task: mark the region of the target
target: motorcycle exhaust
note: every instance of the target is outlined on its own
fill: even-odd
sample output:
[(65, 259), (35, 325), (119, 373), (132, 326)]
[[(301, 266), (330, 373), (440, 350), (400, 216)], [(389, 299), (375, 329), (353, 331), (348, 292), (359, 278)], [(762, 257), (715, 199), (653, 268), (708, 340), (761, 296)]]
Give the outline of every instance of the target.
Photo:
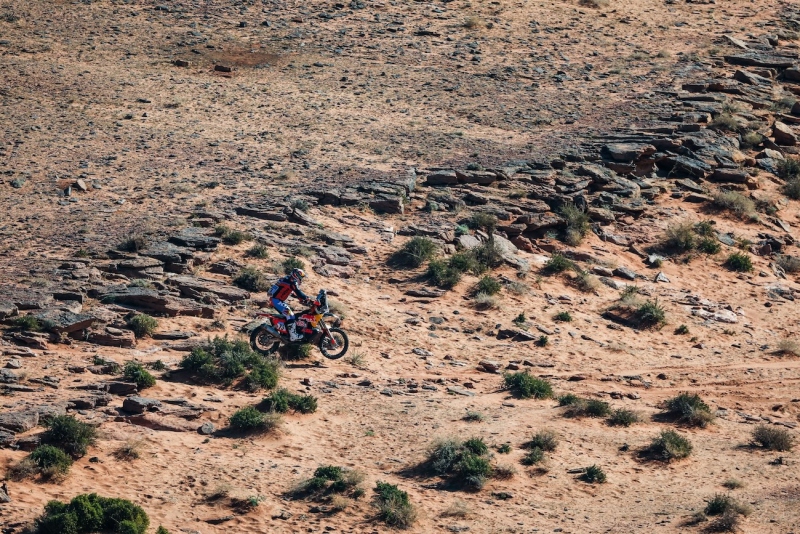
[(278, 339), (281, 339), (281, 335), (272, 325), (268, 324), (264, 324), (264, 329), (274, 337)]

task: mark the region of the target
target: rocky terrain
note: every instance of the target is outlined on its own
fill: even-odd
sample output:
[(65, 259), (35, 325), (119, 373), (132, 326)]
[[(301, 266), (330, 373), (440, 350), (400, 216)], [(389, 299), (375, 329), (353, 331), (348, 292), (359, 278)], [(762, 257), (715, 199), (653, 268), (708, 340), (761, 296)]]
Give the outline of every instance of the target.
[[(1, 125), (0, 310), (0, 470), (7, 478), (0, 494), (0, 532), (23, 533), (53, 498), (65, 502), (84, 492), (129, 499), (170, 532), (381, 532), (403, 527), (412, 532), (800, 532), (800, 470), (796, 456), (800, 405), (800, 249), (800, 36), (800, 10), (787, 2), (544, 2), (284, 2), (12, 1), (0, 5)], [(190, 363), (217, 338), (246, 340), (257, 312), (269, 307), (265, 288), (287, 268), (301, 263), (308, 273), (306, 293), (327, 289), (350, 337), (349, 353), (336, 361), (318, 353), (253, 363), (223, 378)], [(91, 426), (97, 437), (60, 476), (21, 476), (30, 455), (52, 441), (52, 420), (67, 415)], [(433, 444), (481, 437), (488, 449), (473, 456), (453, 444), (452, 470), (433, 468)], [(379, 483), (396, 484), (415, 511), (400, 522), (387, 515)], [(315, 409), (295, 408), (274, 419), (278, 389), (316, 399)], [(254, 406), (272, 422), (259, 433), (240, 432), (234, 414)], [(320, 466), (341, 466), (349, 475), (307, 486)], [(692, 445), (661, 450), (655, 442), (674, 431)], [(476, 479), (465, 475), (467, 458), (492, 467)], [(279, 366), (277, 385), (256, 371)]]

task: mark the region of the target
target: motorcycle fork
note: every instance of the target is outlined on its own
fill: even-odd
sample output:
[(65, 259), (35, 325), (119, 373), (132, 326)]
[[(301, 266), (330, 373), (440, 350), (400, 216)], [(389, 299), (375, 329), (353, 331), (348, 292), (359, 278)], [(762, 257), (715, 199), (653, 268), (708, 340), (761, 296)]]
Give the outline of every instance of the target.
[(325, 321), (321, 321), (321, 324), (324, 331), (326, 337), (331, 340), (332, 346), (333, 348), (337, 348), (338, 344), (336, 340), (331, 334), (328, 328), (326, 323), (323, 322)]

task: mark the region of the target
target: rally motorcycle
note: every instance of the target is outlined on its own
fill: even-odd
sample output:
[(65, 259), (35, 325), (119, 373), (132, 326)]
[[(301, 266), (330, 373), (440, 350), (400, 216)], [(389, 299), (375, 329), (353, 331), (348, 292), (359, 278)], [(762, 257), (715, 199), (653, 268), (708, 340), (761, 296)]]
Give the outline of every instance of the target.
[[(331, 359), (338, 359), (345, 355), (349, 347), (349, 340), (347, 334), (338, 326), (342, 321), (329, 311), (327, 292), (323, 289), (319, 293), (316, 298), (303, 302), (311, 307), (296, 316), (296, 330), (298, 334), (302, 334), (303, 338), (291, 342), (286, 324), (286, 319), (283, 315), (267, 313), (256, 313), (258, 321), (264, 320), (252, 332), (250, 338), (250, 344), (255, 351), (265, 355), (271, 355), (277, 352), (281, 345), (290, 345), (311, 344), (317, 346), (325, 357)], [(332, 326), (326, 324), (325, 318), (330, 318)]]

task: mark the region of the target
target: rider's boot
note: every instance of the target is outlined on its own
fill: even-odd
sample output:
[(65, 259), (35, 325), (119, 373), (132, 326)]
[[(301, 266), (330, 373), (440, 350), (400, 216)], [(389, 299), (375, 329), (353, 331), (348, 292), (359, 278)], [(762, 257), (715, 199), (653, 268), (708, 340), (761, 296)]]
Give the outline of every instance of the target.
[(287, 322), (287, 329), (289, 333), (289, 340), (292, 342), (300, 340), (303, 336), (297, 333), (296, 326), (297, 326), (295, 321)]

